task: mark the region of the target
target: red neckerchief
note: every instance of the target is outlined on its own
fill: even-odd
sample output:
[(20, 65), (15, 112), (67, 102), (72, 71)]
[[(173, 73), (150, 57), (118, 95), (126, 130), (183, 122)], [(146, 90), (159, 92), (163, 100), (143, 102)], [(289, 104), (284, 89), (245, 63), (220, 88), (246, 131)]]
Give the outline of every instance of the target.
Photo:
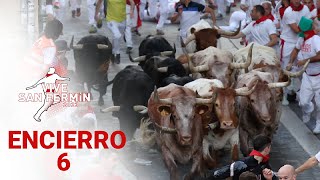
[(48, 74), (47, 72), (46, 77), (49, 77), (54, 74)]
[(272, 14), (271, 12), (268, 16), (267, 14), (268, 19), (270, 19), (272, 21), (276, 20), (275, 19), (273, 15)]
[(305, 38), (304, 36), (304, 41), (305, 41), (311, 38), (315, 35), (316, 35), (315, 31), (313, 30), (308, 30), (310, 31), (305, 31), (304, 34)]
[(88, 106), (88, 108), (84, 110), (78, 112), (78, 116), (82, 118), (83, 116), (90, 113), (94, 113), (94, 111), (92, 107), (90, 106)]
[(282, 19), (285, 11), (287, 7), (282, 6), (282, 7), (279, 8), (280, 19), (281, 18)]
[(265, 156), (260, 153), (259, 151), (253, 150), (252, 151), (249, 155), (250, 156), (258, 156), (263, 158), (262, 162), (264, 162), (264, 163), (269, 161), (270, 157), (269, 155)]
[(315, 5), (313, 4), (311, 7), (310, 12), (314, 10), (315, 9)]
[(258, 24), (268, 19), (268, 17), (266, 16), (264, 16), (254, 22), (253, 25), (254, 27), (257, 23)]
[(293, 11), (301, 11), (303, 9), (304, 5), (302, 4), (301, 3), (298, 7), (294, 7), (293, 3), (292, 5), (291, 3), (290, 5)]

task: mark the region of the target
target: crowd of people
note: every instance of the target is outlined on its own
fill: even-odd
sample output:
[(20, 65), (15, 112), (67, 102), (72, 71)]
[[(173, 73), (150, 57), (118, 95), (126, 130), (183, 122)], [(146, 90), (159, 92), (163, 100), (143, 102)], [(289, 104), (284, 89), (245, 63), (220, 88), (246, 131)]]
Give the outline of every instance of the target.
[[(241, 44), (246, 45), (252, 42), (273, 48), (276, 52), (281, 62), (281, 67), (291, 71), (297, 71), (310, 60), (310, 63), (301, 79), (293, 78), (290, 86), (284, 89), (283, 105), (289, 105), (287, 95), (297, 94), (297, 99), (304, 115), (302, 117), (304, 123), (310, 122), (311, 112), (316, 111), (316, 125), (313, 131), (316, 135), (320, 133), (320, 78), (320, 36), (320, 1), (306, 0), (270, 0), (241, 0), (239, 10), (233, 12), (230, 17), (229, 25), (219, 27), (224, 30), (235, 31), (241, 24), (241, 32), (235, 36), (224, 36), (233, 39), (242, 38)], [(113, 56), (112, 61), (115, 65), (120, 63), (120, 41), (125, 37), (127, 49), (125, 53), (131, 53), (133, 45), (132, 38), (132, 33), (140, 35), (139, 30), (143, 20), (150, 19), (158, 23), (155, 28), (156, 35), (165, 35), (164, 25), (169, 22), (174, 23), (180, 23), (180, 35), (184, 40), (187, 36), (187, 29), (200, 20), (203, 15), (210, 16), (213, 24), (216, 25), (216, 20), (224, 18), (235, 2), (231, 0), (158, 0), (138, 0), (87, 0), (88, 21), (89, 33), (96, 33), (101, 26), (102, 19), (106, 18), (106, 26), (112, 33)], [(33, 45), (30, 60), (32, 68), (45, 72), (50, 67), (54, 66), (60, 75), (66, 73), (67, 62), (64, 56), (68, 48), (64, 40), (56, 41), (63, 31), (63, 25), (60, 21), (66, 2), (61, 0), (46, 0), (46, 10), (48, 22), (43, 34)], [(285, 165), (279, 169), (277, 173), (273, 172), (268, 164), (271, 147), (271, 140), (264, 136), (258, 136), (253, 143), (254, 149), (248, 158), (230, 165), (241, 169), (245, 167), (255, 174), (253, 179), (260, 175), (259, 179), (274, 179), (277, 175), (278, 179), (295, 179), (297, 174), (316, 165), (320, 162), (320, 152), (296, 169), (290, 165)], [(70, 0), (71, 18), (81, 17), (81, 0)], [(239, 174), (239, 178), (250, 179), (251, 174), (247, 172)], [(225, 169), (214, 171), (213, 176), (224, 174)]]

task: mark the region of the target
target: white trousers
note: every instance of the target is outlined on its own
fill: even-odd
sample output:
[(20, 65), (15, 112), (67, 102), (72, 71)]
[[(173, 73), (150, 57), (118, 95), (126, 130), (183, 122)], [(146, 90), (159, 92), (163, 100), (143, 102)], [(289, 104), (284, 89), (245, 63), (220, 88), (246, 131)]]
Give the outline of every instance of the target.
[[(295, 43), (285, 42), (282, 44), (280, 44), (280, 50), (281, 62), (281, 66), (284, 70), (288, 64), (290, 60), (290, 57), (291, 53), (295, 47)], [(284, 93), (288, 94), (288, 91), (292, 91), (297, 92), (299, 90), (300, 86), (300, 79), (298, 78), (293, 78), (292, 77), (290, 86), (289, 86), (283, 89), (285, 90)], [(299, 69), (294, 66), (292, 70), (292, 71), (296, 71)]]
[[(94, 5), (96, 1), (97, 0), (87, 0), (87, 4), (88, 16), (88, 22), (89, 20), (88, 24), (91, 25), (95, 25), (96, 23), (94, 16), (95, 16), (95, 9), (96, 5), (95, 7)], [(103, 8), (103, 5), (102, 6)]]
[[(160, 0), (160, 17), (157, 24), (156, 29), (161, 30), (163, 30), (164, 24), (166, 21), (168, 17), (168, 0)], [(158, 9), (158, 5), (157, 0), (149, 0), (150, 17), (155, 18), (157, 15)]]
[(140, 10), (140, 17), (142, 21), (144, 18), (144, 12), (146, 5), (147, 0), (140, 0), (140, 8), (139, 6)]
[(226, 14), (226, 6), (230, 6), (232, 2), (233, 4), (234, 0), (217, 0), (218, 12), (218, 14), (222, 14), (224, 17)]
[[(126, 28), (126, 21), (119, 22), (111, 21), (109, 22), (107, 22), (107, 26), (112, 33), (113, 37), (112, 43), (113, 47), (112, 52), (114, 54), (120, 54), (120, 42), (122, 35), (124, 32)], [(130, 43), (126, 36), (127, 47), (132, 47), (132, 40)], [(131, 34), (131, 30), (130, 28), (130, 32)], [(127, 31), (126, 34), (128, 33)], [(129, 38), (129, 35), (128, 36)]]
[(71, 10), (76, 10), (76, 9), (81, 7), (81, 0), (70, 0), (70, 4), (71, 8), (70, 6)]
[(299, 104), (304, 114), (311, 114), (314, 110), (315, 109), (314, 106), (312, 99), (314, 98), (316, 106), (316, 117), (317, 123), (320, 123), (320, 76), (309, 76), (305, 73), (303, 73), (302, 82), (299, 95), (300, 100)]

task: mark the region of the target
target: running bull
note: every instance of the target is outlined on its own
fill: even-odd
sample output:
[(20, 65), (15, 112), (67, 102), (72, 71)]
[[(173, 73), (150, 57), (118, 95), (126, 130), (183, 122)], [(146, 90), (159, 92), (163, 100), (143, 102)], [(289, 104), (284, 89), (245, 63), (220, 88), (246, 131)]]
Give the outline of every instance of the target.
[[(199, 23), (200, 24), (195, 24), (193, 28), (192, 26), (190, 29), (191, 34), (187, 37), (185, 41), (180, 37), (181, 47), (185, 49), (182, 50), (186, 53), (192, 53), (203, 50), (211, 46), (216, 47), (217, 47), (217, 40), (222, 36), (220, 35), (233, 36), (237, 35), (240, 31), (241, 23), (237, 31), (233, 32), (228, 32), (221, 29), (215, 28), (207, 28), (201, 29), (197, 31), (195, 30), (200, 29), (196, 26), (204, 26), (200, 23), (204, 23), (200, 21)], [(196, 47), (195, 51), (191, 52), (190, 52), (184, 48), (192, 41), (195, 41)]]
[(148, 113), (156, 131), (156, 143), (160, 146), (165, 164), (169, 171), (171, 180), (176, 180), (181, 178), (177, 169), (177, 163), (185, 164), (192, 160), (192, 168), (184, 177), (184, 179), (191, 179), (202, 172), (202, 142), (203, 136), (201, 114), (207, 112), (208, 108), (207, 104), (212, 103), (211, 99), (196, 98), (196, 93), (187, 88), (173, 84), (155, 90), (148, 101)]
[(210, 104), (212, 107), (212, 112), (203, 115), (202, 120), (204, 125), (203, 128), (211, 127), (205, 132), (209, 132), (205, 136), (203, 142), (203, 156), (206, 164), (209, 168), (213, 168), (216, 166), (216, 162), (215, 151), (223, 149), (227, 144), (231, 144), (231, 157), (233, 161), (238, 160), (239, 156), (239, 150), (238, 152), (239, 142), (239, 121), (236, 113), (235, 100), (236, 96), (246, 97), (250, 95), (254, 90), (256, 86), (249, 87), (245, 87), (234, 89), (230, 87), (224, 89), (222, 82), (216, 79), (203, 79), (201, 78), (196, 80), (185, 85), (187, 87), (198, 93), (201, 98), (212, 98), (213, 102)]
[[(290, 76), (297, 77), (303, 73), (308, 64), (307, 63), (301, 71), (296, 73), (284, 72), (278, 70), (273, 67), (274, 70), (272, 70), (272, 66), (265, 66), (264, 68), (253, 70), (248, 73), (240, 75), (236, 83), (237, 88), (245, 87), (249, 87), (253, 85), (253, 83), (257, 83), (254, 91), (247, 97), (238, 97), (236, 101), (237, 111), (239, 117), (240, 123), (240, 147), (242, 152), (244, 156), (247, 156), (249, 152), (249, 141), (257, 135), (262, 134), (269, 136), (271, 138), (276, 131), (278, 127), (280, 119), (282, 106), (279, 97), (283, 97), (277, 90), (290, 85)], [(283, 77), (280, 77), (284, 75), (290, 75)], [(284, 82), (279, 80), (286, 80)], [(273, 73), (270, 73), (271, 70)]]
[[(106, 84), (108, 81), (108, 70), (112, 54), (112, 45), (107, 37), (100, 35), (89, 35), (91, 36), (86, 36), (80, 39), (80, 41), (75, 45), (73, 44), (74, 38), (73, 36), (71, 41), (70, 46), (74, 51), (75, 65), (75, 72), (81, 84), (86, 83), (89, 92), (91, 93), (91, 88), (93, 88), (99, 92), (99, 99), (98, 103), (101, 107), (104, 103), (102, 96), (106, 93), (106, 88), (107, 88)], [(97, 85), (98, 89), (95, 89), (93, 85)]]
[(113, 82), (112, 93), (112, 98), (114, 106), (107, 108), (102, 110), (102, 112), (114, 112), (113, 115), (119, 119), (120, 125), (120, 129), (125, 132), (128, 140), (131, 139), (135, 131), (139, 126), (142, 118), (147, 116), (147, 108), (146, 108), (149, 97), (153, 90), (154, 84), (148, 75), (142, 71), (141, 67), (137, 66), (128, 66), (119, 72), (112, 81)]

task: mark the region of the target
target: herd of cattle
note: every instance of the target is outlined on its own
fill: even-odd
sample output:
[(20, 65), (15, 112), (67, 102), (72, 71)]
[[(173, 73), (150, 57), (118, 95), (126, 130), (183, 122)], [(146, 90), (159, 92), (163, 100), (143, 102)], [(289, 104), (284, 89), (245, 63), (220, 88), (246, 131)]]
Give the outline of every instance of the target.
[(231, 159), (235, 162), (239, 157), (239, 148), (244, 156), (248, 155), (251, 147), (250, 143), (253, 137), (262, 133), (272, 138), (278, 127), (281, 114), (282, 88), (290, 85), (290, 78), (300, 76), (307, 67), (308, 63), (298, 72), (294, 73), (281, 69), (279, 60), (276, 55), (275, 51), (271, 48), (252, 43), (246, 47), (238, 50), (233, 54), (229, 51), (216, 48), (218, 35), (227, 34), (236, 34), (205, 26), (202, 21), (190, 28), (190, 34), (185, 42), (181, 41), (181, 47), (187, 47), (183, 52), (188, 52), (176, 58), (176, 52), (175, 45), (171, 46), (164, 37), (149, 35), (141, 43), (139, 47), (139, 57), (134, 58), (130, 55), (130, 61), (138, 63), (138, 65), (131, 65), (120, 71), (112, 81), (108, 81), (107, 73), (110, 61), (112, 46), (108, 38), (98, 35), (93, 35), (82, 38), (75, 46), (72, 41), (71, 46), (74, 50), (76, 65), (76, 72), (83, 83), (87, 82), (89, 91), (92, 87), (100, 92), (99, 105), (103, 105), (102, 97), (106, 92), (107, 86), (113, 83), (112, 96), (114, 106), (101, 110), (103, 112), (113, 112), (113, 116), (119, 117), (120, 129), (126, 133), (128, 139), (132, 138), (136, 129), (140, 127), (141, 119), (150, 118), (155, 140), (162, 153), (165, 164), (170, 174), (171, 179), (180, 179), (176, 162), (184, 164), (192, 160), (192, 167), (189, 172), (184, 178), (189, 179), (202, 174), (207, 168), (214, 168), (217, 164), (216, 151), (223, 149), (226, 145), (231, 144)]

